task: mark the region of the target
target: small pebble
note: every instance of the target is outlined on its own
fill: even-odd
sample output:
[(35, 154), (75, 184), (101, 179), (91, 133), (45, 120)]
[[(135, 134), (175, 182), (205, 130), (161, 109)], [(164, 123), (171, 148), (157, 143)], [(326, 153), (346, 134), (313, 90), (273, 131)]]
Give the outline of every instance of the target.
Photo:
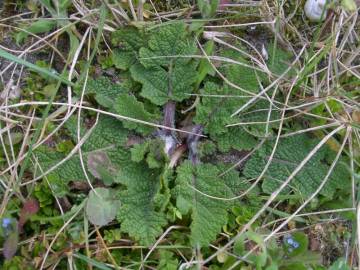
[(325, 19), (326, 17), (327, 12), (328, 11), (324, 10), (326, 6), (326, 0), (307, 0), (305, 4), (304, 9), (305, 14), (308, 18), (311, 21), (318, 22)]

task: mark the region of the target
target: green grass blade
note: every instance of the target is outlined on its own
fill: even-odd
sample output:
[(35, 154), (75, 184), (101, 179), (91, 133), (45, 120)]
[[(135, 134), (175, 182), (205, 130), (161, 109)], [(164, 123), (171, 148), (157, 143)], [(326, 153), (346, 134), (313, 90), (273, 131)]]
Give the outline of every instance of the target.
[(11, 54), (0, 48), (0, 57), (24, 66), (29, 68), (35, 71), (43, 74), (59, 81), (67, 85), (74, 86), (75, 84), (62, 77), (55, 73), (50, 71), (50, 70), (37, 66), (25, 60)]
[(83, 82), (87, 73), (88, 69), (89, 69), (98, 49), (99, 44), (102, 36), (106, 18), (107, 14), (107, 10), (105, 5), (102, 5), (100, 8), (100, 17), (99, 21), (97, 34), (95, 39), (94, 48), (90, 56), (88, 61), (86, 63), (81, 74), (80, 75), (79, 79), (78, 79), (76, 84), (79, 85)]
[(103, 263), (87, 257), (87, 256), (78, 253), (74, 253), (73, 255), (74, 257), (86, 262), (88, 264), (98, 268), (98, 269), (107, 270), (112, 270), (112, 268), (110, 268)]

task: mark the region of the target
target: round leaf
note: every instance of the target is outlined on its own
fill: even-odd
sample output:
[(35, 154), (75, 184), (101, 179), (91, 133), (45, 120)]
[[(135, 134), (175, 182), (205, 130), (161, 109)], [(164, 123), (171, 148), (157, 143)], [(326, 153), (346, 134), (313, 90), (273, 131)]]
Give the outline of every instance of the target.
[(97, 188), (90, 191), (86, 207), (86, 214), (90, 222), (95, 225), (102, 226), (106, 225), (114, 219), (117, 213), (117, 211), (120, 205), (120, 200), (116, 199), (113, 190), (108, 189), (104, 188)]

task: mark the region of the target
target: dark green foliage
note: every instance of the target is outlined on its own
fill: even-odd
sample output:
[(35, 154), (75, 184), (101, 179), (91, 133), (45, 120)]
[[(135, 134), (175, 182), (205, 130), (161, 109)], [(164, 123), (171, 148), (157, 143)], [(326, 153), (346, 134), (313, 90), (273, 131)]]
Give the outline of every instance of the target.
[[(84, 142), (81, 146), (84, 171), (77, 148), (78, 141), (77, 118), (71, 118), (55, 138), (58, 142), (57, 148), (43, 147), (36, 149), (34, 156), (40, 167), (35, 170), (35, 177), (57, 165), (46, 177), (46, 185), (37, 186), (34, 193), (40, 204), (39, 218), (60, 215), (52, 206), (56, 204), (51, 194), (70, 200), (73, 206), (87, 195), (86, 214), (90, 223), (107, 227), (100, 230), (107, 243), (116, 245), (130, 237), (131, 244), (151, 247), (166, 228), (172, 225), (182, 225), (169, 232), (142, 266), (135, 263), (143, 259), (143, 251), (110, 250), (116, 260), (129, 263), (129, 268), (148, 267), (159, 269), (177, 269), (183, 261), (174, 256), (180, 251), (185, 258), (191, 258), (196, 247), (199, 256), (207, 257), (212, 253), (211, 244), (221, 247), (227, 242), (226, 235), (233, 236), (255, 215), (269, 197), (306, 157), (319, 140), (306, 135), (295, 136), (281, 139), (271, 164), (260, 183), (245, 196), (241, 196), (250, 186), (263, 169), (274, 146), (273, 136), (278, 131), (280, 110), (284, 95), (281, 90), (273, 88), (253, 100), (276, 77), (285, 71), (291, 56), (277, 47), (274, 56), (271, 46), (267, 49), (270, 56), (267, 65), (272, 74), (262, 73), (251, 58), (238, 51), (225, 49), (212, 40), (203, 45), (208, 55), (221, 56), (212, 62), (226, 79), (220, 78), (206, 58), (192, 57), (200, 52), (195, 41), (203, 42), (201, 24), (165, 23), (158, 25), (135, 23), (113, 33), (111, 59), (104, 57), (103, 68), (116, 70), (116, 80), (101, 76), (88, 81), (84, 97), (85, 101), (120, 117), (101, 116), (96, 120), (93, 112), (83, 111), (80, 135)], [(256, 253), (251, 254), (246, 262), (240, 262), (239, 269), (244, 267), (260, 269), (303, 269), (308, 266), (299, 259), (307, 250), (308, 239), (297, 233), (291, 237), (302, 246), (295, 248), (281, 241), (268, 243), (264, 241), (263, 233), (254, 229), (246, 232), (234, 245), (233, 252), (243, 257), (254, 244), (260, 245)], [(271, 223), (273, 215), (287, 215), (286, 210), (296, 206), (299, 200), (312, 194), (324, 178), (335, 155), (328, 146), (324, 146), (293, 179), (276, 201), (282, 209), (270, 211), (266, 221)], [(334, 198), (337, 191), (342, 190), (343, 197), (350, 178), (345, 165), (339, 163), (321, 193), (322, 203)], [(209, 269), (229, 269), (238, 259), (221, 252), (215, 262), (209, 263)], [(73, 194), (68, 190), (88, 177), (95, 189), (86, 194)], [(68, 228), (74, 242), (83, 244), (82, 220), (76, 228)], [(265, 144), (239, 166), (232, 170), (228, 169), (257, 146), (267, 136)], [(150, 125), (160, 125), (187, 131), (201, 130), (203, 137), (171, 130)], [(284, 122), (283, 131), (294, 130), (292, 124), (302, 126), (290, 118)], [(184, 246), (171, 252), (162, 248), (166, 244)], [(82, 254), (75, 259), (95, 263), (98, 262)], [(210, 15), (214, 10), (199, 6), (200, 10)], [(233, 114), (251, 100), (253, 101), (237, 115)], [(55, 251), (62, 251), (67, 235)], [(252, 226), (258, 226), (264, 220), (258, 219)], [(100, 252), (97, 259), (107, 262)], [(54, 221), (54, 230), (60, 228)], [(243, 51), (250, 51), (235, 44)], [(191, 229), (182, 231), (187, 225)], [(170, 106), (175, 114), (169, 113)], [(218, 237), (222, 231), (225, 237)]]
[(211, 241), (215, 240), (216, 235), (220, 232), (222, 227), (227, 223), (228, 214), (227, 211), (234, 202), (227, 200), (235, 196), (232, 187), (235, 187), (239, 179), (236, 173), (229, 174), (225, 179), (218, 176), (221, 172), (216, 166), (208, 164), (194, 166), (189, 162), (184, 162), (177, 170), (176, 186), (173, 193), (176, 197), (176, 204), (182, 215), (190, 213), (192, 218), (191, 229), (191, 240), (194, 245), (207, 246)]
[[(159, 116), (146, 111), (143, 103), (137, 100), (135, 96), (132, 96), (128, 94), (122, 94), (118, 95), (114, 106), (114, 110), (120, 115), (140, 120), (147, 122), (154, 123)], [(124, 127), (130, 129), (135, 130), (139, 133), (146, 135), (154, 131), (154, 127), (130, 121), (123, 121)]]
[(160, 253), (160, 257), (159, 264), (157, 269), (162, 270), (177, 270), (178, 268), (179, 261), (176, 258), (173, 253), (166, 250), (162, 250), (158, 253)]
[(192, 63), (185, 65), (180, 65), (172, 67), (167, 71), (161, 67), (153, 67), (148, 69), (140, 65), (134, 65), (131, 69), (131, 74), (135, 80), (143, 84), (141, 95), (149, 100), (153, 103), (159, 105), (163, 105), (170, 100), (181, 101), (188, 97), (186, 94), (191, 94), (191, 85), (196, 81), (195, 72), (195, 65)]
[[(91, 131), (90, 135), (86, 138), (85, 143), (81, 146), (85, 167), (87, 163), (87, 154), (99, 151), (105, 152), (113, 164), (117, 164), (123, 160), (123, 154), (120, 147), (126, 142), (127, 132), (119, 121), (109, 117), (101, 116), (95, 128)], [(45, 147), (42, 147), (35, 151), (35, 155), (41, 167), (41, 171), (38, 171), (38, 174), (45, 172), (54, 166), (58, 167), (50, 173), (48, 177), (55, 177), (59, 182), (59, 184), (74, 181), (82, 181), (86, 180), (78, 154), (74, 155), (59, 166), (56, 165), (68, 156)], [(75, 118), (68, 120), (66, 125), (68, 132), (75, 142), (77, 141), (77, 122)], [(86, 133), (86, 129), (82, 128), (80, 138), (82, 138)], [(91, 177), (91, 175), (88, 171), (88, 176)]]
[(190, 37), (185, 24), (180, 22), (163, 26), (158, 29), (154, 29), (146, 47), (141, 48), (140, 51), (141, 63), (147, 68), (156, 66), (169, 67), (172, 63), (175, 64), (183, 65), (190, 62), (192, 55), (197, 51), (194, 39)]
[[(255, 93), (259, 92), (261, 82), (264, 77), (263, 73), (255, 70), (250, 61), (248, 61), (238, 52), (234, 50), (227, 50), (223, 51), (222, 55), (227, 61), (223, 63), (221, 67), (221, 71), (226, 75), (226, 79), (232, 83), (248, 92)], [(233, 88), (228, 90), (230, 92), (235, 95), (250, 95), (242, 90), (237, 89), (232, 86), (225, 83), (226, 87)], [(244, 102), (247, 99), (242, 99), (243, 104)]]
[(187, 96), (186, 94), (191, 93), (192, 84), (196, 82), (196, 62), (189, 57), (196, 53), (196, 47), (194, 41), (189, 36), (183, 23), (178, 23), (167, 25), (155, 30), (151, 36), (146, 47), (142, 47), (139, 52), (141, 64), (131, 66), (131, 73), (134, 79), (143, 85), (142, 90), (140, 94), (144, 97), (148, 99), (153, 103), (159, 105), (164, 105), (168, 100), (180, 101), (184, 100)]
[(95, 98), (98, 103), (106, 108), (112, 108), (114, 104), (115, 100), (114, 97), (127, 92), (125, 88), (122, 86), (118, 84), (113, 83), (109, 78), (103, 77), (101, 77), (96, 79), (92, 79), (88, 81), (86, 90), (85, 94), (94, 94)]
[[(305, 135), (300, 135), (282, 139), (280, 142), (270, 166), (264, 176), (262, 187), (265, 192), (270, 194), (280, 186), (282, 182), (286, 180), (300, 163), (305, 158), (318, 142), (316, 139), (312, 139)], [(307, 197), (313, 193), (321, 183), (329, 170), (329, 165), (327, 162), (327, 158), (330, 152), (326, 145), (315, 154), (295, 177), (288, 187), (283, 192), (288, 192), (291, 188), (296, 191)], [(244, 175), (249, 178), (255, 178), (260, 174), (268, 159), (273, 148), (273, 141), (268, 141), (260, 150), (256, 152), (246, 164), (244, 171)], [(338, 189), (343, 189), (351, 184), (343, 179), (349, 179), (349, 175), (346, 168), (342, 164), (338, 163), (325, 186), (319, 193), (331, 198)]]
[(134, 27), (129, 27), (127, 28), (123, 28), (114, 32), (112, 36), (112, 40), (113, 44), (121, 47), (114, 50), (112, 54), (112, 58), (115, 65), (118, 69), (126, 70), (130, 68), (132, 64), (136, 63), (138, 56), (138, 52), (140, 48), (146, 45), (146, 36), (144, 32)]
[(143, 160), (146, 160), (147, 164), (148, 164), (149, 168), (160, 168), (164, 166), (165, 164), (165, 155), (163, 149), (163, 143), (161, 140), (157, 139), (152, 139), (154, 140), (149, 140), (141, 144), (136, 144), (131, 150), (131, 157), (132, 161), (137, 162), (139, 162)]
[(207, 83), (201, 92), (204, 96), (201, 100), (201, 104), (198, 105), (194, 121), (205, 126), (205, 130), (216, 143), (217, 141), (220, 151), (228, 151), (231, 147), (238, 150), (249, 149), (256, 145), (256, 140), (249, 133), (245, 131), (243, 127), (226, 127), (228, 125), (237, 123), (240, 119), (231, 117), (235, 110), (239, 108), (244, 102), (242, 98), (229, 96), (234, 92), (228, 87), (222, 87), (213, 83)]
[(157, 236), (161, 234), (162, 230), (162, 227), (166, 225), (165, 214), (160, 212), (156, 211), (154, 203), (154, 198), (159, 190), (159, 175), (157, 171), (149, 170), (144, 163), (145, 162), (137, 163), (131, 162), (129, 158), (128, 163), (121, 168), (117, 177), (117, 182), (121, 183), (126, 186), (126, 190), (121, 192), (119, 196), (123, 205), (118, 213), (118, 218), (121, 223), (121, 229), (137, 240), (142, 244), (147, 245), (153, 244)]
[[(256, 94), (260, 91), (260, 83), (265, 80), (264, 74), (255, 70), (251, 65), (251, 63), (245, 59), (237, 52), (228, 50), (223, 52), (223, 57), (228, 60), (221, 65), (221, 70), (229, 82), (239, 87), (238, 89), (225, 82), (221, 85), (216, 83), (210, 82), (206, 83), (199, 93), (202, 95), (200, 104), (196, 108), (196, 114), (194, 121), (205, 126), (205, 130), (218, 145), (220, 151), (227, 152), (232, 148), (238, 150), (248, 150), (255, 146), (257, 141), (255, 136), (265, 136), (265, 123), (267, 122), (270, 103), (260, 99), (255, 102), (239, 115), (233, 117), (232, 115)], [(273, 108), (270, 116), (270, 120), (278, 119), (278, 112)], [(233, 125), (238, 123), (245, 123), (240, 126), (230, 127), (227, 125)], [(248, 122), (261, 122), (258, 124), (247, 125)], [(273, 125), (269, 125), (270, 132)]]

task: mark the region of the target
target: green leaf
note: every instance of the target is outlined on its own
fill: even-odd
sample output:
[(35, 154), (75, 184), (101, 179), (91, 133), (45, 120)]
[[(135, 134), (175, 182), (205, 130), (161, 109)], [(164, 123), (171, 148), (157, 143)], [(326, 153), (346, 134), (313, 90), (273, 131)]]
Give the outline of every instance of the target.
[(50, 0), (39, 0), (40, 3), (51, 13), (55, 13), (55, 10), (53, 8)]
[(139, 144), (134, 145), (131, 149), (131, 159), (135, 162), (141, 162), (142, 160), (146, 160), (147, 164), (148, 164), (149, 168), (160, 168), (164, 166), (165, 164), (165, 154), (163, 150), (163, 143), (164, 142), (159, 139), (155, 139), (151, 140), (147, 140), (146, 142)]
[(177, 207), (183, 215), (190, 213), (192, 221), (190, 226), (191, 230), (191, 241), (193, 245), (208, 246), (210, 242), (215, 240), (218, 233), (220, 233), (222, 227), (227, 223), (228, 217), (227, 211), (232, 204), (231, 202), (212, 198), (210, 197), (230, 198), (235, 196), (232, 190), (227, 184), (231, 182), (237, 182), (239, 179), (237, 174), (229, 174), (231, 179), (224, 179), (217, 176), (222, 172), (216, 166), (208, 164), (203, 164), (193, 167), (189, 161), (186, 161), (178, 167), (177, 171), (176, 186), (174, 190), (174, 195), (176, 195), (176, 203)]
[(125, 51), (121, 49), (114, 49), (112, 53), (112, 60), (116, 68), (124, 70), (128, 70), (132, 65), (136, 63), (136, 56), (135, 52), (129, 51)]
[(24, 31), (19, 32), (16, 36), (15, 39), (16, 39), (16, 43), (19, 44), (25, 39), (28, 37), (29, 33), (26, 32), (29, 32), (34, 34), (38, 34), (47, 32), (52, 30), (57, 24), (58, 23), (54, 20), (42, 19), (38, 19), (38, 20), (31, 24), (30, 26), (26, 27), (25, 27)]
[(98, 226), (102, 226), (106, 225), (113, 220), (116, 216), (118, 209), (120, 205), (120, 201), (116, 198), (114, 190), (103, 188), (96, 188), (90, 191), (86, 205), (86, 214), (88, 218), (91, 223)]
[[(212, 82), (208, 82), (200, 92), (202, 94), (201, 101), (196, 108), (196, 115), (194, 119), (195, 123), (202, 124), (205, 128), (205, 132), (209, 133), (210, 137), (217, 142), (221, 151), (227, 151), (231, 148), (238, 150), (248, 150), (256, 145), (256, 139), (245, 130), (250, 128), (247, 126), (241, 126), (228, 128), (227, 125), (235, 124), (239, 122), (248, 122), (250, 116), (259, 118), (258, 121), (267, 121), (268, 102), (259, 101), (256, 102), (241, 115), (233, 118), (232, 114), (236, 111), (250, 99), (249, 94), (227, 84), (221, 85)], [(255, 71), (247, 60), (242, 57), (240, 53), (234, 50), (226, 50), (221, 52), (221, 56), (229, 61), (220, 67), (221, 71), (229, 81), (247, 91), (255, 94), (259, 92), (259, 84), (258, 80), (264, 79), (264, 75), (260, 72)], [(257, 135), (264, 136), (263, 132), (259, 134), (257, 130), (253, 133), (252, 129), (256, 128), (265, 131), (264, 124), (249, 127), (251, 127), (252, 134)], [(266, 113), (259, 114), (259, 109), (266, 109)], [(271, 119), (277, 116), (272, 113)], [(250, 110), (256, 111), (253, 114)]]
[(119, 46), (125, 50), (137, 52), (141, 47), (145, 46), (147, 41), (146, 38), (145, 32), (142, 31), (135, 27), (130, 26), (128, 27), (121, 28), (113, 33), (112, 34), (112, 43)]
[(140, 162), (145, 159), (145, 155), (148, 153), (149, 149), (149, 142), (147, 141), (143, 143), (136, 144), (132, 147), (130, 151), (131, 151), (131, 160), (135, 162)]
[[(84, 163), (87, 164), (89, 154), (93, 154), (99, 152), (105, 153), (111, 162), (116, 166), (126, 158), (124, 152), (121, 148), (127, 140), (127, 131), (122, 126), (121, 122), (113, 118), (105, 116), (100, 116), (97, 125), (81, 147), (84, 160)], [(82, 168), (78, 154), (76, 154), (49, 174), (49, 177), (54, 178), (61, 182), (56, 185), (61, 185), (73, 181), (85, 181), (86, 178), (81, 168)], [(44, 172), (57, 164), (68, 155), (63, 154), (47, 147), (41, 147), (35, 151), (35, 155), (43, 171)], [(75, 142), (77, 141), (77, 121), (74, 117), (67, 121), (66, 126), (67, 130)], [(82, 126), (81, 133), (81, 137), (88, 131)], [(91, 174), (88, 170), (88, 175), (91, 176)]]
[[(244, 99), (233, 97), (226, 97), (232, 94), (232, 90), (228, 87), (222, 87), (214, 83), (207, 83), (201, 91), (204, 96), (201, 98), (201, 102), (196, 108), (196, 115), (194, 118), (195, 123), (202, 124), (205, 128), (205, 132), (208, 133), (213, 140), (218, 143), (219, 149), (224, 152), (229, 150), (231, 148), (238, 150), (250, 149), (256, 145), (256, 139), (241, 127), (225, 127), (228, 125), (236, 123), (241, 120), (238, 118), (231, 117), (232, 113), (244, 103)], [(216, 95), (222, 95), (220, 97)]]
[(90, 79), (87, 84), (86, 94), (94, 94), (95, 98), (98, 103), (106, 108), (111, 108), (115, 105), (116, 97), (120, 95), (121, 94), (128, 92), (127, 91), (124, 87), (118, 84), (113, 83), (109, 78), (105, 77), (100, 77), (96, 79)]
[(111, 270), (112, 268), (107, 267), (106, 264), (93, 259), (83, 255), (79, 253), (73, 253), (72, 255), (76, 258), (77, 258), (85, 262), (90, 265), (97, 267), (98, 269), (105, 270)]
[(334, 263), (333, 263), (329, 269), (330, 270), (349, 270), (351, 269), (348, 265), (345, 259), (344, 258), (340, 258)]
[(196, 115), (194, 119), (195, 123), (205, 125), (205, 131), (211, 135), (223, 134), (227, 132), (226, 125), (233, 123), (233, 121), (231, 118), (233, 104), (233, 100), (231, 98), (223, 97), (218, 97), (215, 95), (226, 95), (227, 91), (219, 85), (214, 83), (208, 82), (201, 91), (201, 94), (204, 95), (201, 99), (201, 103), (196, 107)]
[(234, 243), (233, 250), (234, 254), (240, 256), (244, 255), (245, 249), (245, 243), (246, 235), (244, 234), (234, 240), (236, 241)]
[[(143, 103), (137, 100), (135, 96), (127, 94), (120, 94), (115, 102), (114, 109), (117, 113), (123, 116), (129, 117), (148, 122), (153, 123), (159, 118), (157, 115), (147, 112), (144, 107)], [(142, 124), (129, 121), (123, 121), (124, 127), (130, 129), (135, 130), (139, 133), (146, 135), (154, 131), (154, 127)]]
[[(243, 123), (242, 127), (246, 128), (246, 130), (252, 134), (257, 137), (264, 137), (270, 135), (266, 133), (266, 123), (269, 121), (275, 121), (280, 119), (280, 111), (269, 104), (268, 101), (262, 100), (258, 100), (247, 110), (242, 113), (239, 117), (239, 122)], [(274, 122), (268, 124), (268, 129), (271, 135), (272, 128), (277, 128), (278, 122)], [(270, 105), (271, 107), (271, 113), (269, 118)], [(253, 124), (244, 125), (244, 123), (252, 123)]]
[[(215, 75), (215, 71), (208, 59), (201, 59), (199, 62), (198, 71), (198, 75), (196, 83), (196, 89), (198, 89), (201, 83), (206, 77), (207, 75), (211, 75), (213, 76)], [(210, 40), (212, 41), (208, 41), (204, 46), (204, 51), (205, 51), (207, 55), (212, 55), (214, 50), (214, 41)]]
[(149, 170), (143, 162), (139, 163), (135, 163), (128, 160), (128, 163), (122, 166), (117, 177), (117, 182), (121, 183), (126, 186), (126, 190), (121, 192), (120, 194), (122, 205), (118, 214), (118, 219), (121, 223), (121, 227), (122, 231), (127, 233), (142, 244), (147, 246), (153, 244), (157, 236), (159, 236), (162, 232), (162, 227), (167, 224), (165, 214), (156, 210), (155, 207), (155, 197), (159, 190), (159, 174), (154, 170)]
[(291, 263), (285, 266), (283, 266), (282, 265), (281, 270), (306, 270), (310, 269), (303, 264), (305, 263), (299, 262), (294, 262), (296, 263)]
[[(282, 184), (314, 147), (319, 142), (316, 139), (312, 139), (305, 135), (298, 135), (282, 139), (279, 144), (276, 152), (270, 166), (264, 176), (262, 187), (265, 193), (271, 194)], [(296, 190), (305, 196), (310, 196), (318, 187), (326, 175), (329, 168), (327, 161), (329, 158), (332, 162), (333, 154), (327, 146), (323, 146), (307, 163), (299, 173), (294, 178), (290, 183), (290, 186), (283, 191), (284, 193), (289, 191), (290, 187)], [(264, 167), (272, 150), (274, 141), (270, 141), (256, 152), (246, 164), (244, 171), (244, 176), (251, 178), (255, 178), (260, 174)], [(327, 183), (321, 191), (320, 194), (331, 198), (337, 189), (346, 189), (349, 177), (349, 173), (344, 165), (338, 163), (332, 173)]]
[(194, 55), (197, 49), (193, 38), (190, 37), (186, 29), (186, 25), (181, 22), (174, 23), (162, 26), (158, 29), (153, 30), (149, 39), (148, 46), (140, 49), (140, 61), (146, 68), (158, 66), (167, 67), (172, 64), (170, 63), (185, 64), (191, 61), (190, 55)]
[(67, 32), (69, 39), (70, 43), (69, 54), (69, 58), (72, 59), (73, 59), (76, 52), (80, 44), (78, 37), (70, 30), (65, 31)]
[(174, 258), (174, 253), (171, 252), (166, 250), (160, 250), (159, 253), (160, 253), (160, 257), (159, 264), (157, 267), (157, 269), (162, 270), (177, 270), (179, 262), (177, 258)]
[[(232, 148), (238, 150), (248, 150), (255, 146), (257, 141), (253, 136), (265, 137), (266, 125), (260, 122), (266, 123), (270, 106), (268, 102), (260, 99), (256, 101), (240, 115), (232, 117), (233, 113), (243, 106), (252, 97), (247, 93), (227, 84), (221, 85), (212, 82), (208, 82), (200, 92), (201, 96), (201, 102), (196, 107), (196, 115), (194, 119), (195, 122), (205, 127), (205, 132), (209, 133), (211, 139), (217, 142), (220, 150), (225, 152)], [(224, 73), (227, 79), (247, 91), (255, 94), (259, 92), (259, 84), (258, 80), (262, 81), (265, 78), (263, 74), (254, 70), (249, 62), (241, 56), (239, 52), (227, 50), (220, 53), (223, 57), (227, 58), (230, 63), (223, 64), (220, 71)], [(272, 108), (270, 116), (270, 121), (278, 118), (279, 112)], [(243, 123), (239, 126), (227, 127), (227, 125), (233, 125), (238, 123)], [(253, 124), (245, 125), (249, 122), (259, 122), (259, 124)]]
[(24, 135), (23, 133), (19, 132), (11, 132), (9, 135), (4, 138), (4, 143), (9, 146), (11, 145), (15, 145), (23, 141)]
[(357, 5), (355, 1), (353, 0), (342, 0), (341, 2), (341, 6), (347, 11), (352, 12), (356, 11), (357, 7)]
[(114, 63), (117, 68), (124, 70), (128, 70), (133, 64), (137, 62), (138, 56), (138, 52), (140, 48), (146, 46), (147, 39), (145, 33), (141, 31), (134, 27), (128, 27), (115, 31), (112, 35), (112, 43), (116, 45), (120, 45), (121, 48), (118, 48), (112, 51), (112, 58)]
[[(260, 81), (264, 78), (264, 74), (260, 72), (255, 70), (252, 66), (251, 62), (244, 59), (240, 53), (236, 51), (232, 50), (226, 50), (221, 53), (221, 55), (234, 63), (226, 63), (221, 67), (221, 71), (225, 74), (227, 79), (231, 82), (244, 89), (249, 92), (253, 92), (254, 93), (259, 92), (260, 86), (259, 87), (258, 76)], [(234, 94), (239, 95), (248, 95), (246, 93), (227, 85), (225, 86), (232, 88), (230, 91)], [(247, 99), (243, 99), (243, 103), (247, 102)]]
[(186, 94), (192, 92), (193, 84), (196, 80), (196, 68), (197, 62), (188, 57), (194, 54), (196, 50), (194, 39), (189, 36), (184, 23), (175, 23), (168, 25), (162, 26), (158, 29), (152, 31), (147, 46), (141, 48), (139, 52), (141, 64), (133, 65), (130, 70), (131, 74), (135, 81), (139, 82), (143, 85), (141, 95), (157, 105), (164, 105), (168, 100), (181, 101), (188, 97)]
[(257, 269), (262, 269), (263, 266), (265, 266), (267, 258), (267, 252), (265, 244), (263, 238), (258, 234), (252, 231), (248, 231), (246, 234), (246, 237), (250, 240), (255, 242), (261, 249), (261, 253), (259, 254), (254, 255), (250, 256), (254, 261), (256, 265)]
[(222, 152), (227, 152), (231, 149), (240, 150), (238, 151), (245, 150), (250, 150), (256, 145), (257, 141), (254, 137), (244, 130), (244, 128), (240, 127), (229, 127), (227, 132), (223, 134), (219, 135), (217, 134), (210, 137), (215, 140), (217, 142), (219, 150)]
[(111, 185), (115, 176), (117, 168), (111, 163), (111, 161), (105, 151), (98, 151), (94, 152), (90, 152), (88, 155), (87, 160), (87, 167), (90, 172), (94, 177), (102, 180), (105, 184), (106, 185)]
[(279, 269), (277, 264), (274, 262), (272, 262), (270, 266), (266, 267), (265, 270), (278, 270)]
[(197, 4), (199, 8), (203, 18), (208, 18), (213, 16), (216, 12), (217, 8), (219, 4), (219, 0), (197, 0)]
[(192, 62), (186, 65), (175, 65), (167, 70), (160, 66), (156, 66), (148, 69), (139, 64), (137, 65), (133, 65), (130, 70), (131, 74), (135, 81), (140, 82), (143, 86), (140, 95), (148, 99), (153, 103), (157, 105), (164, 105), (168, 100), (181, 101), (190, 96), (186, 95), (192, 92), (192, 85), (196, 80), (196, 69), (195, 71), (196, 63)]

